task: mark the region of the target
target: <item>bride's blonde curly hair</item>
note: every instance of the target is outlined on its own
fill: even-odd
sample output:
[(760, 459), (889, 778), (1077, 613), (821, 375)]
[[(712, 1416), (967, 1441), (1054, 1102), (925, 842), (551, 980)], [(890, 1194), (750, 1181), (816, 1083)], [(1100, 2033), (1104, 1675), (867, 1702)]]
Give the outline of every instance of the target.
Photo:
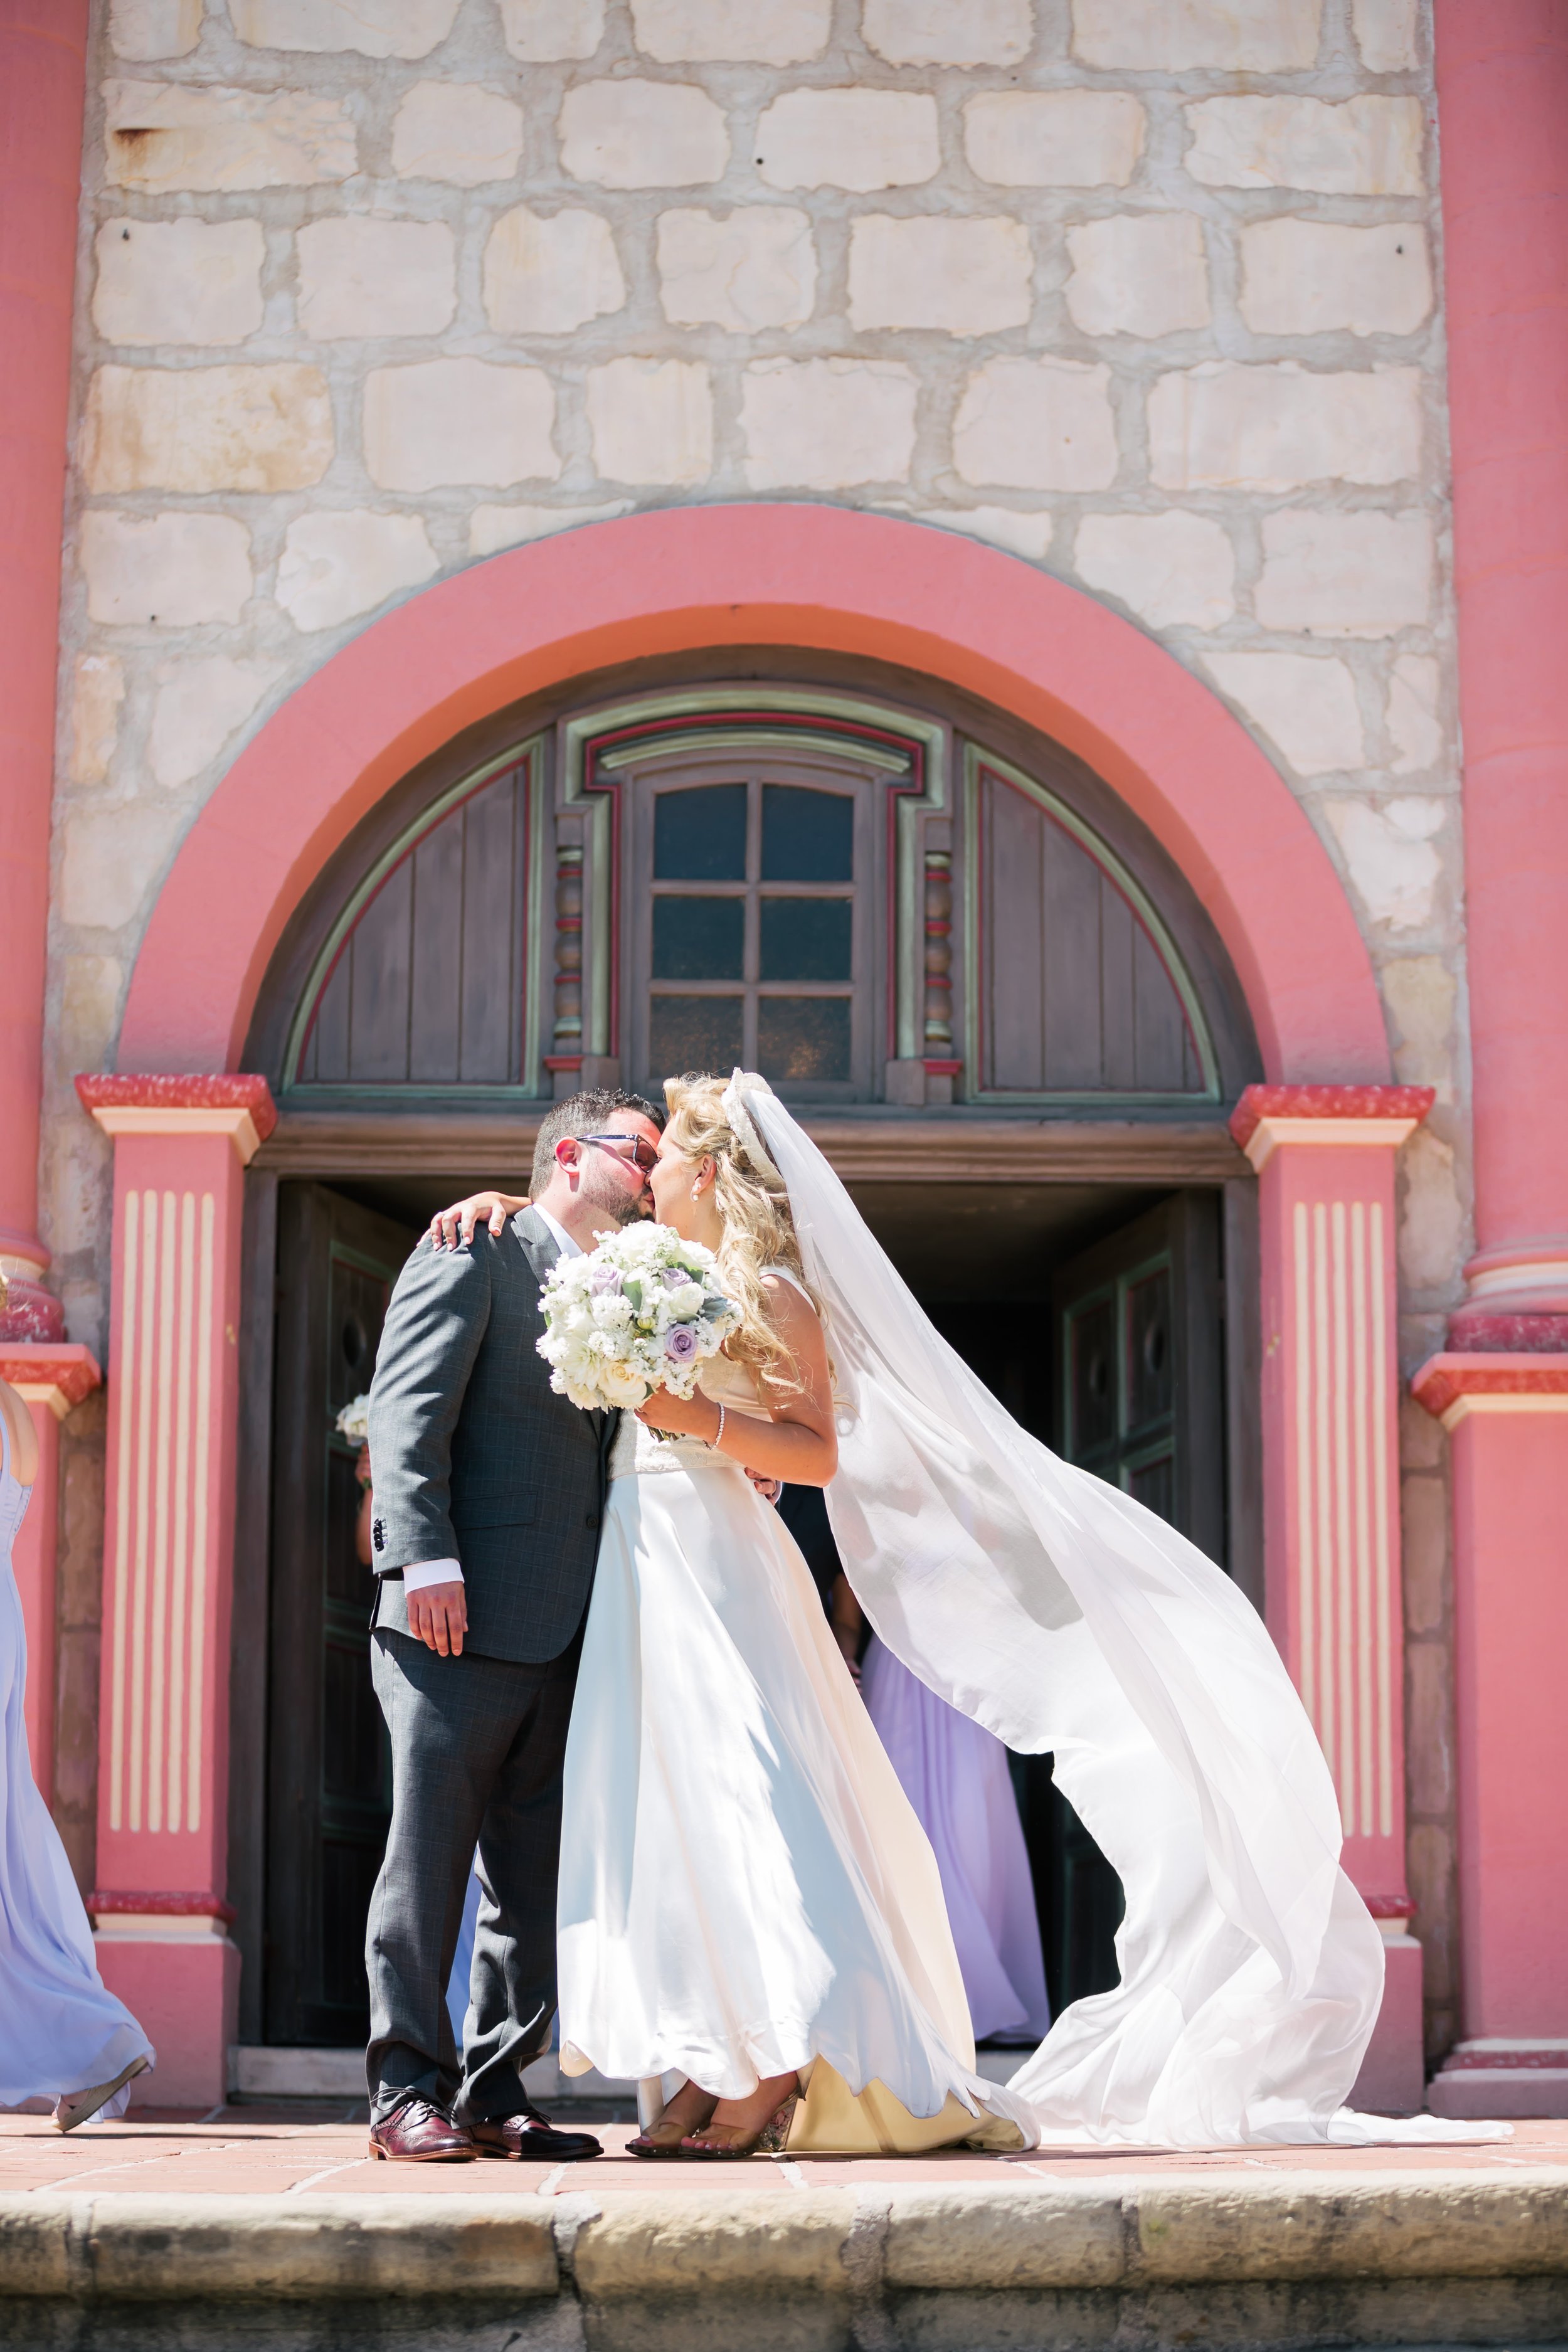
[(823, 1307), (806, 1283), (785, 1186), (776, 1173), (757, 1169), (726, 1116), (722, 1099), (728, 1081), (711, 1074), (689, 1073), (666, 1081), (664, 1090), (669, 1114), (664, 1136), (680, 1154), (698, 1162), (710, 1158), (715, 1162), (714, 1200), (724, 1224), (724, 1237), (717, 1253), (717, 1266), (724, 1292), (741, 1310), (741, 1322), (726, 1342), (726, 1355), (751, 1369), (775, 1392), (799, 1392), (792, 1358), (774, 1330), (762, 1276), (766, 1268), (782, 1266), (796, 1276), (821, 1316)]

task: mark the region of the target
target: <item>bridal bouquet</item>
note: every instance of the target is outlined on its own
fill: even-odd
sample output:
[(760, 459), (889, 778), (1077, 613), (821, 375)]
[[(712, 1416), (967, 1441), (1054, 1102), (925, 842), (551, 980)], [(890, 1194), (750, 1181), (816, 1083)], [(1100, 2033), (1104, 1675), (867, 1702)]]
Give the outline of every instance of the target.
[(545, 1280), (541, 1301), (547, 1327), (537, 1349), (552, 1368), (552, 1387), (584, 1410), (637, 1408), (659, 1386), (684, 1399), (692, 1394), (702, 1362), (717, 1354), (740, 1314), (718, 1286), (713, 1253), (658, 1223), (641, 1223), (602, 1235), (594, 1252), (558, 1262)]
[(362, 1444), (368, 1439), (369, 1392), (362, 1392), (340, 1411), (334, 1425), (338, 1433), (350, 1442)]

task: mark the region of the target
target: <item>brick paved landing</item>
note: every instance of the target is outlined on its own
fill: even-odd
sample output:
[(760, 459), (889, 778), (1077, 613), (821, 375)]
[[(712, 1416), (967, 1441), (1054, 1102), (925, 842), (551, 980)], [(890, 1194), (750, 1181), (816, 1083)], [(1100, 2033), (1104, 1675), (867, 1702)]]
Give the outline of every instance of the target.
[(595, 2162), (554, 2168), (490, 2161), (439, 2166), (394, 2165), (367, 2159), (363, 2108), (300, 2103), (292, 2108), (237, 2105), (199, 2119), (157, 2114), (85, 2128), (68, 2138), (57, 2134), (47, 2117), (0, 2114), (0, 2196), (61, 2190), (176, 2194), (559, 2194), (575, 2190), (712, 2194), (723, 2189), (786, 2195), (800, 2189), (1062, 2179), (1105, 2186), (1171, 2174), (1236, 2174), (1251, 2182), (1295, 2171), (1364, 2177), (1388, 2171), (1472, 2169), (1482, 2177), (1545, 2166), (1568, 2170), (1568, 2121), (1521, 2121), (1511, 2140), (1479, 2147), (1452, 2142), (1370, 2149), (1294, 2149), (1169, 2153), (1087, 2149), (1037, 2151), (1025, 2157), (993, 2157), (962, 2152), (910, 2159), (756, 2159), (731, 2165), (638, 2161), (621, 2153), (635, 2126), (628, 2123), (594, 2124), (606, 2154)]

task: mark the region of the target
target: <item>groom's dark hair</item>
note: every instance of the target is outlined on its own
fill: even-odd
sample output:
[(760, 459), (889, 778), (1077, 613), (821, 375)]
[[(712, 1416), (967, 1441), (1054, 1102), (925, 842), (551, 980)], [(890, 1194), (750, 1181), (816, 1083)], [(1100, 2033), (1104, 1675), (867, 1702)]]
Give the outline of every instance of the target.
[(617, 1111), (634, 1111), (647, 1118), (662, 1130), (666, 1114), (645, 1098), (618, 1088), (589, 1089), (562, 1100), (548, 1110), (539, 1129), (532, 1165), (530, 1191), (536, 1199), (554, 1174), (556, 1145), (563, 1139), (582, 1138), (603, 1132), (607, 1119)]

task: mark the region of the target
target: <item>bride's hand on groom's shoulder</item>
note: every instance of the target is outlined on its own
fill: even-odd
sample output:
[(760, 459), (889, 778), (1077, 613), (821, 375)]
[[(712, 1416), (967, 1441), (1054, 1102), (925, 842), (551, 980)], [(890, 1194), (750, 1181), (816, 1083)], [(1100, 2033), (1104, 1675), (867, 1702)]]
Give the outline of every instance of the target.
[(470, 1246), (476, 1228), (483, 1221), (492, 1239), (500, 1237), (510, 1218), (530, 1204), (530, 1196), (510, 1196), (496, 1191), (484, 1191), (470, 1196), (435, 1213), (427, 1230), (427, 1236), (436, 1249)]

